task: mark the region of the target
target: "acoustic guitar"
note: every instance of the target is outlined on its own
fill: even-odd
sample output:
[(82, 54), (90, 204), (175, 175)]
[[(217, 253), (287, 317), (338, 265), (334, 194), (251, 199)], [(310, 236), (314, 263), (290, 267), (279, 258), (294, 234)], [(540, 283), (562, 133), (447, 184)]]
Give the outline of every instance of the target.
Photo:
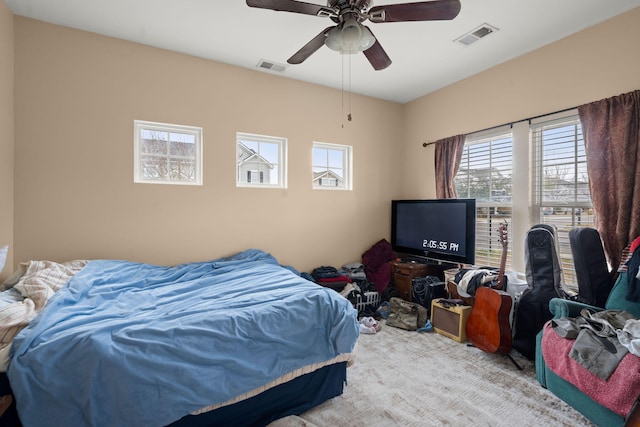
[(498, 279), (495, 289), (501, 290), (505, 290), (505, 270), (507, 254), (508, 242), (508, 232), (507, 230), (508, 224), (505, 220), (505, 222), (500, 224), (498, 231), (499, 235), (499, 239), (502, 246), (502, 251)]
[(504, 273), (508, 243), (507, 236), (507, 226), (506, 222), (500, 225), (499, 233), (503, 251), (499, 273), (498, 281), (494, 288), (490, 287), (479, 287), (476, 291), (474, 305), (466, 324), (466, 332), (468, 340), (476, 347), (488, 353), (507, 354), (511, 351), (512, 343), (512, 332), (509, 319), (512, 303), (512, 299), (510, 295), (502, 290), (505, 286)]

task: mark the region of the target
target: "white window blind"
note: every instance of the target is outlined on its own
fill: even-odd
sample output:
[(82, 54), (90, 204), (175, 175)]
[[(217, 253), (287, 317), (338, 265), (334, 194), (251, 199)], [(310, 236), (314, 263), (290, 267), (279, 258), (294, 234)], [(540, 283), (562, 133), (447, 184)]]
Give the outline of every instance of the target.
[[(503, 249), (498, 230), (501, 224), (506, 222), (509, 236), (512, 216), (512, 185), (513, 163), (512, 147), (513, 143), (510, 129), (506, 130), (498, 130), (491, 134), (473, 135), (468, 136), (465, 146), (459, 170), (454, 181), (458, 198), (476, 198), (476, 266), (486, 266), (499, 267)], [(507, 265), (510, 265), (510, 248), (507, 253)]]
[(541, 119), (531, 125), (534, 166), (532, 179), (534, 199), (533, 204), (533, 217), (534, 223), (554, 224), (558, 230), (559, 249), (566, 285), (577, 292), (577, 285), (569, 239), (569, 230), (578, 227), (595, 227), (590, 194), (584, 143), (581, 126), (577, 113), (573, 110), (562, 117)]

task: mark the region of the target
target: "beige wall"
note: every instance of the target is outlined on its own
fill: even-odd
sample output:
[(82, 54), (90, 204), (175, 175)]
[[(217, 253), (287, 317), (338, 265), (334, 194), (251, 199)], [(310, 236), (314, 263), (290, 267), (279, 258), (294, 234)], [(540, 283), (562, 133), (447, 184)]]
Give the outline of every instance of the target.
[[(640, 88), (640, 55), (637, 44), (640, 39), (640, 7), (632, 11), (452, 85), (405, 105), (405, 138), (404, 162), (409, 166), (402, 169), (402, 197), (428, 198), (435, 197), (434, 156), (435, 149), (433, 145), (423, 148), (421, 143), (459, 134), (464, 134), (573, 107)], [(528, 209), (528, 187), (525, 181), (523, 186), (513, 194), (525, 202), (514, 205), (514, 213), (530, 220), (526, 221), (515, 221), (511, 230), (513, 255), (512, 269), (524, 272), (524, 236), (531, 224)], [(528, 166), (528, 147), (514, 147), (514, 155), (525, 156), (514, 160)], [(521, 125), (517, 124), (513, 131), (522, 132)]]
[[(23, 18), (15, 17), (16, 208), (15, 212), (16, 262), (29, 259), (118, 258), (165, 264), (215, 258), (249, 248), (259, 248), (274, 254), (280, 261), (306, 271), (320, 265), (338, 265), (359, 259), (367, 248), (389, 234), (390, 200), (397, 189), (397, 149), (402, 140), (402, 105), (354, 95), (352, 103), (353, 122), (341, 118), (341, 92), (317, 86)], [(134, 119), (201, 126), (204, 134), (204, 185), (200, 187), (133, 184), (133, 123)], [(287, 190), (235, 188), (235, 135), (237, 131), (288, 138), (288, 186)], [(315, 141), (353, 145), (354, 163), (353, 192), (311, 190), (311, 143)]]
[(640, 55), (637, 43), (640, 38), (640, 7), (627, 13), (462, 81), (425, 96), (405, 106), (406, 151), (404, 160), (413, 166), (406, 168), (402, 188), (409, 189), (404, 196), (421, 197), (435, 196), (435, 186), (414, 186), (413, 182), (434, 182), (433, 168), (417, 167), (426, 164), (433, 165), (434, 145), (424, 149), (421, 144), (454, 135), (468, 133), (503, 124), (576, 106), (640, 88)]
[[(352, 112), (355, 121), (343, 123), (339, 91), (21, 18), (14, 20), (15, 84), (15, 263), (28, 259), (122, 258), (166, 264), (217, 257), (250, 247), (261, 248), (303, 271), (324, 264), (339, 265), (359, 258), (362, 252), (389, 233), (389, 200), (397, 197), (434, 197), (433, 147), (423, 148), (421, 143), (554, 111), (640, 88), (640, 56), (634, 42), (640, 38), (640, 8), (421, 98), (404, 106), (354, 95)], [(204, 187), (134, 185), (132, 181), (133, 119), (202, 126), (204, 130)], [(289, 188), (285, 190), (257, 190), (234, 187), (234, 137), (236, 131), (287, 137), (289, 141)], [(311, 191), (310, 145), (313, 140), (354, 145), (354, 192)]]
[(14, 245), (13, 232), (13, 210), (14, 204), (13, 200), (14, 164), (14, 145), (13, 76), (14, 54), (13, 15), (4, 3), (0, 0), (0, 248), (6, 244), (10, 246), (5, 269), (0, 268), (0, 281), (7, 277), (12, 270)]

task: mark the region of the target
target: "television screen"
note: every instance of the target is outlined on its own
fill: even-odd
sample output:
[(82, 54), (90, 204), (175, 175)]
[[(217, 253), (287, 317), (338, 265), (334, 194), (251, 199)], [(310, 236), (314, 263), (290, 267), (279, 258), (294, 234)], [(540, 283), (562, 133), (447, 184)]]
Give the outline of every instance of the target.
[(397, 253), (424, 258), (431, 261), (461, 264), (475, 264), (475, 230), (476, 226), (475, 215), (475, 199), (434, 199), (430, 200), (392, 200), (392, 218), (391, 243), (393, 248)]

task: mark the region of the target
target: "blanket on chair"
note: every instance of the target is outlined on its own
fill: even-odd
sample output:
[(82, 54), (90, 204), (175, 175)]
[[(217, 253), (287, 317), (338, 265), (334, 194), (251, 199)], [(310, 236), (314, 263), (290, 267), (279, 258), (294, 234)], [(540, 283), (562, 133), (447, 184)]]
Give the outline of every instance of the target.
[(574, 341), (563, 338), (554, 331), (548, 321), (544, 327), (542, 342), (542, 350), (545, 361), (550, 370), (566, 381), (572, 384), (599, 404), (624, 417), (629, 413), (640, 393), (640, 358), (630, 353), (624, 356), (616, 369), (606, 381), (591, 372), (582, 366), (569, 355)]

